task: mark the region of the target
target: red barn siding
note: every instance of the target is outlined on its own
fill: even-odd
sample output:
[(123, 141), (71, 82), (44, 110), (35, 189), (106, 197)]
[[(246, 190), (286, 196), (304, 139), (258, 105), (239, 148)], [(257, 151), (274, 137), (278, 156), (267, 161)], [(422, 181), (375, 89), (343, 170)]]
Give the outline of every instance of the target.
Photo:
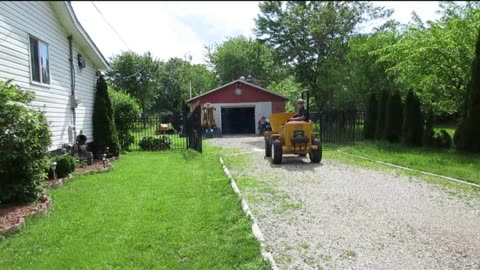
[[(199, 101), (201, 105), (208, 102), (213, 103), (238, 103), (261, 102), (272, 102), (272, 113), (285, 112), (285, 99), (279, 96), (270, 93), (249, 85), (239, 82), (228, 85), (223, 88), (213, 92), (192, 100), (188, 102), (189, 106)], [(238, 86), (242, 91), (242, 95), (239, 96), (235, 94), (235, 90)]]

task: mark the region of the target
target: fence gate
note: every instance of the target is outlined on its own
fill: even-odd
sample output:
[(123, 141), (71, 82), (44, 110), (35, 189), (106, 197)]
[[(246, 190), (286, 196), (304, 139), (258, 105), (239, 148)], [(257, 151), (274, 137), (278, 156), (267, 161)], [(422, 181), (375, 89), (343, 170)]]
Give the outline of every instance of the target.
[(320, 133), (320, 139), (322, 143), (352, 143), (363, 138), (362, 134), (363, 130), (364, 120), (365, 115), (363, 111), (351, 110), (329, 110), (327, 111), (323, 111), (319, 113), (311, 113), (311, 120), (315, 123), (314, 126), (315, 131)]
[(194, 110), (188, 114), (186, 121), (186, 128), (187, 144), (187, 148), (195, 150), (201, 153), (202, 151), (202, 138), (201, 115), (201, 107), (198, 103)]

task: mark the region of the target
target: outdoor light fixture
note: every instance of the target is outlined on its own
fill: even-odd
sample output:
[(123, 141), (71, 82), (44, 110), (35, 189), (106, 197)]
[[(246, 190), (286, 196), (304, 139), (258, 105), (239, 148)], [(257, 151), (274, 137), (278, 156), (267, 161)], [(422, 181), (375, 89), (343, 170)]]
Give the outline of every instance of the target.
[(77, 56), (78, 60), (78, 64), (80, 68), (81, 69), (82, 69), (86, 67), (85, 58), (79, 53)]
[(106, 158), (107, 154), (103, 154), (102, 156), (103, 166), (105, 169), (106, 165), (106, 161), (107, 159)]
[(51, 168), (53, 172), (54, 178), (55, 181), (56, 179), (56, 170), (57, 162), (52, 162), (50, 165)]

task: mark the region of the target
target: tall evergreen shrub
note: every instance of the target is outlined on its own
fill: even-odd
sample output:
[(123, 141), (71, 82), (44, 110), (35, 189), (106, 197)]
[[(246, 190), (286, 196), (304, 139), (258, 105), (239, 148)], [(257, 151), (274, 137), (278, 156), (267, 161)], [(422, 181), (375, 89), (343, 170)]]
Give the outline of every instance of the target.
[(475, 57), (472, 66), (472, 72), (471, 81), (465, 97), (464, 110), (462, 113), (462, 117), (456, 130), (454, 137), (454, 141), (457, 149), (459, 150), (471, 152), (480, 152), (480, 32), (477, 39)]
[(107, 85), (103, 75), (99, 75), (97, 79), (96, 92), (94, 104), (93, 121), (94, 154), (98, 159), (105, 151), (106, 147), (109, 147), (109, 151), (108, 155), (118, 156), (120, 151), (120, 146), (114, 120), (114, 114), (111, 102), (108, 93)]
[(434, 110), (430, 109), (427, 114), (425, 124), (425, 129), (423, 139), (423, 145), (432, 147), (434, 143), (434, 139), (435, 133), (433, 127), (433, 111)]
[(395, 91), (393, 95), (390, 96), (387, 103), (386, 112), (386, 118), (384, 136), (385, 139), (392, 143), (399, 142), (401, 137), (402, 132), (403, 116), (403, 110), (401, 97), (399, 92)]
[(377, 113), (376, 131), (375, 136), (377, 140), (383, 139), (385, 130), (386, 108), (387, 103), (389, 96), (389, 95), (388, 91), (384, 90), (380, 93), (380, 95), (378, 101), (378, 111), (377, 109), (378, 115)]
[(367, 106), (366, 118), (365, 120), (364, 131), (364, 135), (365, 139), (369, 139), (371, 140), (375, 139), (375, 134), (377, 122), (378, 112), (378, 104), (377, 99), (375, 93), (371, 93)]
[(423, 138), (423, 119), (422, 115), (420, 102), (418, 98), (412, 90), (410, 90), (407, 95), (405, 106), (404, 115), (404, 121), (402, 131), (402, 136), (405, 144), (411, 146), (421, 146)]

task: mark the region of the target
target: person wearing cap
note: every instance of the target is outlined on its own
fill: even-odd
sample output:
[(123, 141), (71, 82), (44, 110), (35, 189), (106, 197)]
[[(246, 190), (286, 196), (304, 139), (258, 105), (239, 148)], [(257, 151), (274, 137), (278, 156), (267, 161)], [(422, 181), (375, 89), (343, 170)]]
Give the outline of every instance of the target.
[(303, 121), (308, 122), (309, 120), (309, 115), (307, 111), (304, 107), (304, 103), (305, 103), (303, 99), (298, 99), (297, 104), (298, 112), (291, 118), (287, 121)]

